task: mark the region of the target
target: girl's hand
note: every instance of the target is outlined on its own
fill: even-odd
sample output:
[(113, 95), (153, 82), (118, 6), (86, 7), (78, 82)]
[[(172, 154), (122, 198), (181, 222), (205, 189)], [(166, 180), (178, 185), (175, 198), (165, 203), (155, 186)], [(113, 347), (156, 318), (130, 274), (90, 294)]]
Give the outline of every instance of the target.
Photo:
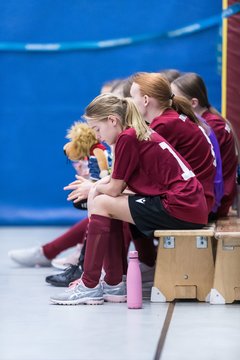
[(84, 178), (80, 176), (76, 175), (77, 180), (64, 187), (64, 190), (73, 190), (68, 195), (67, 199), (68, 201), (72, 201), (75, 203), (80, 201), (81, 200), (88, 198), (88, 196), (89, 192), (93, 185), (93, 184), (91, 181)]

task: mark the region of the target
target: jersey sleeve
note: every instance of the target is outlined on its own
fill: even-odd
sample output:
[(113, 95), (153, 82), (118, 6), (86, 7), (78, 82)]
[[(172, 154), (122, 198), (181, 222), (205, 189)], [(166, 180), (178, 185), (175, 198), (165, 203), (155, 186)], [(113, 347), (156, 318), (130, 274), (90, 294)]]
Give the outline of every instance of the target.
[(118, 140), (115, 147), (115, 154), (114, 167), (112, 175), (112, 178), (120, 180), (124, 180), (127, 184), (129, 179), (134, 171), (138, 166), (139, 161), (138, 160), (139, 155), (138, 152), (138, 148), (137, 144), (138, 140), (132, 137), (127, 135), (122, 135)]

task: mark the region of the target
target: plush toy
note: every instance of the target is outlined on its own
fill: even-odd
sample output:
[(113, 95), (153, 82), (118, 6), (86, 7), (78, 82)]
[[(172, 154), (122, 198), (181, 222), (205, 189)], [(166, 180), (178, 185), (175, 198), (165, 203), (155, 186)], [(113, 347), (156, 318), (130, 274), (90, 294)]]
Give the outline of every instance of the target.
[(74, 162), (88, 158), (88, 163), (90, 175), (90, 179), (97, 180), (106, 176), (109, 174), (108, 154), (105, 146), (97, 140), (95, 132), (85, 123), (79, 122), (75, 122), (72, 126), (67, 132), (66, 138), (70, 141), (64, 145), (64, 151), (66, 155), (70, 160)]

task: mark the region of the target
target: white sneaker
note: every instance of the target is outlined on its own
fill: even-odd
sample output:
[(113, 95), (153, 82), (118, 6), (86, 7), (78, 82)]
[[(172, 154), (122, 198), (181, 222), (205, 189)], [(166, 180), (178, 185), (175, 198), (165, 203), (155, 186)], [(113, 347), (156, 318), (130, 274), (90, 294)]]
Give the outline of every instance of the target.
[(15, 250), (9, 251), (8, 256), (14, 261), (19, 264), (23, 266), (29, 267), (33, 267), (37, 266), (42, 267), (50, 267), (51, 265), (51, 260), (47, 259), (45, 255), (44, 256), (42, 247), (34, 247), (32, 248)]
[(63, 270), (64, 270), (71, 265), (77, 265), (78, 263), (81, 251), (81, 250), (83, 246), (82, 244), (77, 244), (75, 252), (64, 258), (56, 258), (51, 261), (52, 266), (58, 269)]

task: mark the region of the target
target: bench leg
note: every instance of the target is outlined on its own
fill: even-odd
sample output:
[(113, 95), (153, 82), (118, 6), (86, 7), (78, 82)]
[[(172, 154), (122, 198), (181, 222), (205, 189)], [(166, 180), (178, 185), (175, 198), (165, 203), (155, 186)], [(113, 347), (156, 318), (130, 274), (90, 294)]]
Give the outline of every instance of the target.
[(161, 292), (159, 289), (153, 286), (151, 292), (151, 302), (166, 302), (166, 298)]
[(154, 285), (152, 289), (151, 301), (158, 302), (172, 301), (177, 298), (182, 299), (197, 299), (200, 301), (209, 301), (210, 296), (210, 292), (213, 282), (214, 266), (211, 237), (205, 238), (207, 246), (206, 247), (198, 248), (196, 236), (189, 236), (187, 237), (179, 236), (174, 239), (174, 248), (168, 248), (165, 247), (162, 237), (159, 242), (156, 266), (154, 281)]
[(231, 303), (236, 300), (240, 300), (240, 247), (236, 246), (231, 246), (227, 244), (227, 242), (220, 238), (218, 241), (216, 261), (215, 266), (215, 270), (213, 288), (211, 291), (210, 300), (210, 304), (220, 304)]

